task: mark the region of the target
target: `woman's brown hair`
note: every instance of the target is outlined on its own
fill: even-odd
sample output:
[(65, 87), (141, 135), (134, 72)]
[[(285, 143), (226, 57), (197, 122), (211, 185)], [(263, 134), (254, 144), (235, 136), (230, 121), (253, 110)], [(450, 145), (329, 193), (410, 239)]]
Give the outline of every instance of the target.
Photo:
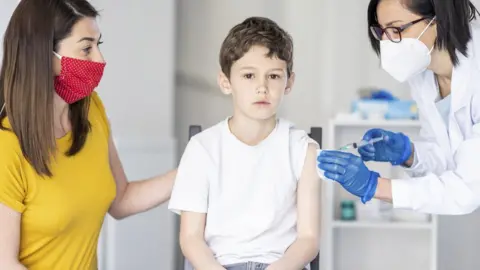
[[(87, 17), (96, 18), (99, 14), (87, 0), (21, 0), (11, 18), (4, 36), (3, 51), (3, 59), (0, 74), (0, 108), (5, 103), (5, 109), (0, 114), (0, 129), (7, 130), (1, 123), (7, 116), (13, 131), (18, 138), (23, 154), (39, 175), (52, 176), (50, 165), (51, 160), (57, 152), (54, 130), (54, 96), (53, 51), (57, 51), (59, 42), (70, 35), (73, 26), (81, 19)], [(70, 105), (69, 117), (72, 125), (72, 143), (70, 148), (65, 154), (69, 156), (75, 155), (83, 148), (90, 130), (90, 124), (88, 120), (88, 111), (90, 99), (86, 98)]]

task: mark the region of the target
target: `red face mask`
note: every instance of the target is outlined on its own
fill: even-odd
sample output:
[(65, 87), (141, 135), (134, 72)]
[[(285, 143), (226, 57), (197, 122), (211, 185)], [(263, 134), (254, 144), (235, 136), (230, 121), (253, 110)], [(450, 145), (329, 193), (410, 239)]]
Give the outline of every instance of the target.
[(106, 63), (96, 62), (61, 56), (54, 52), (54, 53), (61, 61), (61, 70), (60, 75), (55, 77), (54, 82), (55, 91), (63, 100), (69, 104), (71, 104), (84, 98), (90, 95), (99, 84), (103, 74)]

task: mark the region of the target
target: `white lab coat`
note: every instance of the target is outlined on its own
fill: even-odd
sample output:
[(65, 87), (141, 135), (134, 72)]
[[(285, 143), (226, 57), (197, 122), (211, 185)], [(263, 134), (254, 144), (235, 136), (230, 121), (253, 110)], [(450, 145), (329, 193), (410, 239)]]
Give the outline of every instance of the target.
[(393, 204), (395, 208), (412, 209), (421, 212), (435, 214), (457, 215), (471, 213), (480, 206), (480, 28), (478, 24), (472, 24), (472, 39), (468, 47), (468, 58), (457, 52), (460, 64), (454, 68), (452, 76), (451, 95), (451, 103), (448, 128), (437, 109), (435, 103), (438, 93), (433, 72), (428, 70), (409, 80), (413, 99), (417, 102), (421, 119), (420, 141), (414, 141), (416, 164), (412, 168), (408, 168), (407, 173), (413, 178), (392, 180), (392, 186)]

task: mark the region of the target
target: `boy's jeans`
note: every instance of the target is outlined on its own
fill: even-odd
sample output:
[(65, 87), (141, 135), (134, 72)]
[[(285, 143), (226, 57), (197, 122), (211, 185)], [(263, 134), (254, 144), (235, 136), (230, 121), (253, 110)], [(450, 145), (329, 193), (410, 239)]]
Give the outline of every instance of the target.
[[(249, 262), (245, 263), (241, 263), (229, 265), (223, 266), (227, 269), (225, 270), (265, 270), (268, 266), (268, 264), (252, 262)], [(306, 270), (306, 268), (303, 269)]]
[[(249, 262), (245, 263), (240, 263), (228, 265), (226, 265), (223, 267), (227, 270), (265, 270), (268, 266), (268, 264), (253, 262)], [(194, 270), (192, 266), (186, 260), (185, 264), (186, 264), (185, 270)], [(303, 269), (306, 270), (306, 268)]]
[(268, 266), (268, 264), (259, 263), (253, 262), (249, 262), (245, 263), (240, 263), (228, 265), (224, 266), (226, 270), (265, 270)]

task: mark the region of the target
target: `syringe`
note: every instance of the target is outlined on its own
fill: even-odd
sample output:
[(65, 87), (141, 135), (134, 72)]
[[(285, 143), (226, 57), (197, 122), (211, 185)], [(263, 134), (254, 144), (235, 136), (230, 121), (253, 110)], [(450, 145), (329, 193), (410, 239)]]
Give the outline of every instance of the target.
[(364, 140), (358, 141), (360, 142), (355, 142), (348, 144), (345, 145), (338, 149), (341, 151), (351, 149), (356, 149), (366, 145), (375, 143), (383, 140), (384, 139), (383, 136), (382, 137), (374, 138), (368, 141)]

